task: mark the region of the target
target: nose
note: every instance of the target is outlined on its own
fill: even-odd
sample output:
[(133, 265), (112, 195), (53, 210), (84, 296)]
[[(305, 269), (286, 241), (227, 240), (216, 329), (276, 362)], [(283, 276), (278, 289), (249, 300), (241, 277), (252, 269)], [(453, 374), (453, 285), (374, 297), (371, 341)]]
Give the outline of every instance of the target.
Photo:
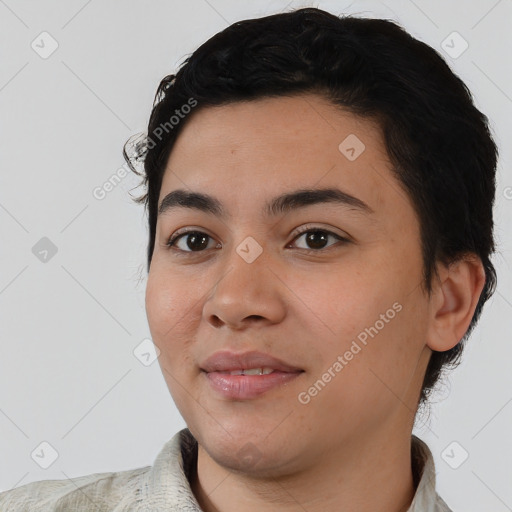
[(239, 331), (251, 326), (262, 326), (275, 324), (281, 322), (286, 314), (285, 287), (279, 278), (279, 274), (273, 267), (264, 250), (256, 259), (246, 258), (243, 251), (238, 252), (234, 250), (204, 305), (203, 312), (204, 317), (213, 327), (218, 328), (225, 326), (230, 329)]

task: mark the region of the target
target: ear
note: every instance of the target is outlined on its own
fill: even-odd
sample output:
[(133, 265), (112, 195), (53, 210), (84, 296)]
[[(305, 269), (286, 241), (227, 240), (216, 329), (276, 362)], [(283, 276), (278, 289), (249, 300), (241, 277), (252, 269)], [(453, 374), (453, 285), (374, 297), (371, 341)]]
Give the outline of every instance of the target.
[(481, 293), (485, 284), (485, 272), (481, 259), (472, 254), (447, 266), (443, 264), (438, 265), (439, 280), (433, 279), (433, 289), (430, 304), (429, 324), (427, 332), (427, 346), (434, 351), (444, 352), (454, 347), (462, 338), (468, 329)]

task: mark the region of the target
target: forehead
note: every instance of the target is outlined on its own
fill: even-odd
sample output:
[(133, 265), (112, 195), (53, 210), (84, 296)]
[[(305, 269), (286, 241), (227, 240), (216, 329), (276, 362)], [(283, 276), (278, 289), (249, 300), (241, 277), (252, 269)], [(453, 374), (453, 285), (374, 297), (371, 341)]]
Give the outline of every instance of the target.
[(229, 214), (230, 204), (238, 209), (241, 203), (255, 202), (261, 212), (263, 203), (283, 192), (301, 189), (336, 187), (364, 201), (375, 211), (397, 210), (397, 202), (405, 203), (402, 208), (411, 208), (408, 199), (393, 175), (379, 125), (375, 122), (344, 111), (317, 95), (308, 94), (289, 97), (267, 98), (199, 109), (193, 113), (178, 137), (168, 160), (158, 204), (172, 190), (181, 189), (212, 194), (224, 203)]

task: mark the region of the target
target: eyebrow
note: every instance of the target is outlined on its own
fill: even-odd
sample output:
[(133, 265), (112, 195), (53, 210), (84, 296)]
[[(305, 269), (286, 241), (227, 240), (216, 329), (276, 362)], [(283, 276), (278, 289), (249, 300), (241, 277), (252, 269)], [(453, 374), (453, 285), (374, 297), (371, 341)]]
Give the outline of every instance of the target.
[[(322, 189), (302, 189), (280, 195), (265, 204), (263, 210), (265, 216), (272, 217), (311, 205), (325, 203), (332, 203), (351, 208), (366, 214), (374, 214), (374, 210), (362, 200), (336, 188), (326, 188)], [(216, 198), (207, 194), (177, 189), (167, 194), (163, 199), (158, 210), (158, 216), (166, 213), (173, 209), (184, 208), (198, 210), (224, 219), (231, 216), (224, 208), (221, 202)]]

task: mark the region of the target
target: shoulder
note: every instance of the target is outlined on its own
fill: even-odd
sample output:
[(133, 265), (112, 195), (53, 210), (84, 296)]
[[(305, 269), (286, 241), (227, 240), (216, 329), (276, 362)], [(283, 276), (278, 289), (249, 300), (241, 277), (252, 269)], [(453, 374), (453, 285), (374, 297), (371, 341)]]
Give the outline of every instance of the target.
[(62, 480), (47, 480), (29, 483), (0, 493), (0, 512), (121, 512), (137, 510), (137, 505), (145, 510), (180, 510), (201, 511), (190, 487), (189, 478), (195, 466), (197, 458), (197, 442), (188, 429), (184, 428), (167, 441), (157, 456), (153, 465), (124, 471), (99, 473)]
[(145, 474), (150, 470), (151, 466), (118, 472), (97, 473), (70, 479), (36, 481), (0, 493), (0, 511), (5, 512), (49, 512), (67, 510), (72, 510), (77, 512), (94, 510), (98, 512), (105, 512), (113, 510), (114, 506), (128, 497), (133, 501), (136, 495), (140, 493), (140, 484)]

